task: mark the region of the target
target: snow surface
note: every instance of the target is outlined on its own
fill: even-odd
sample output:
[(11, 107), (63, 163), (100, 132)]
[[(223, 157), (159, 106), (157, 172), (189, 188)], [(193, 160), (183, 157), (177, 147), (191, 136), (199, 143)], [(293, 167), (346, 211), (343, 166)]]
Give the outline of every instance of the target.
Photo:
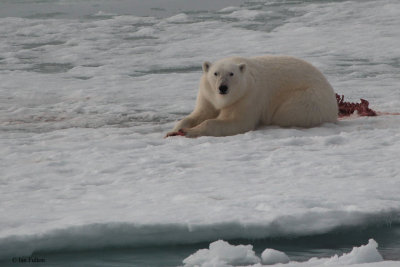
[(308, 60), (321, 69), (338, 93), (345, 94), (348, 100), (368, 99), (372, 109), (385, 112), (400, 112), (400, 2), (396, 0), (377, 1), (293, 1), (286, 4), (273, 1), (251, 1), (241, 7), (230, 7), (218, 11), (181, 13), (165, 18), (113, 14), (106, 11), (79, 18), (49, 14), (26, 17), (0, 17), (0, 258), (7, 258), (11, 255), (27, 255), (37, 250), (79, 249), (129, 245), (182, 244), (222, 239), (279, 237), (309, 235), (328, 232), (338, 227), (396, 223), (400, 221), (400, 116), (384, 116), (365, 118), (354, 118), (310, 129), (269, 127), (239, 135), (221, 138), (205, 137), (190, 139), (178, 137), (162, 139), (175, 123), (193, 109), (203, 61), (234, 55), (288, 54)]
[(344, 254), (340, 256), (336, 255), (330, 258), (312, 258), (306, 262), (291, 262), (285, 253), (271, 249), (266, 249), (262, 254), (262, 263), (258, 263), (261, 261), (257, 256), (256, 257), (251, 245), (244, 246), (242, 245), (235, 246), (221, 240), (216, 241), (210, 244), (209, 249), (202, 249), (183, 260), (184, 267), (218, 267), (247, 266), (259, 267), (266, 266), (275, 265), (291, 267), (310, 266), (342, 266), (346, 265), (357, 266), (398, 266), (399, 262), (384, 262), (382, 257), (377, 250), (378, 244), (371, 238), (367, 244), (360, 247), (354, 247), (351, 252)]

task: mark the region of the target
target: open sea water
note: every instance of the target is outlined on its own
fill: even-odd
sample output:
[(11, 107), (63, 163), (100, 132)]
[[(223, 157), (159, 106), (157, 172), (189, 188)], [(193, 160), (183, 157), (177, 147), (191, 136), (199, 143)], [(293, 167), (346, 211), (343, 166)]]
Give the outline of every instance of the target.
[[(196, 164), (167, 161), (171, 154), (179, 154), (175, 147), (152, 151), (155, 147), (164, 145), (162, 137), (175, 121), (191, 111), (195, 100), (197, 83), (201, 73), (201, 62), (233, 55), (288, 54), (309, 60), (323, 71), (339, 93), (345, 93), (353, 102), (362, 97), (374, 100), (375, 107), (382, 111), (399, 112), (400, 44), (400, 5), (397, 1), (229, 0), (114, 0), (0, 0), (0, 124), (1, 142), (0, 184), (2, 191), (0, 214), (2, 218), (1, 249), (0, 266), (183, 266), (182, 260), (215, 240), (228, 237), (231, 244), (252, 244), (258, 256), (266, 247), (283, 251), (294, 261), (306, 261), (313, 257), (329, 257), (347, 252), (372, 238), (380, 244), (378, 249), (385, 260), (400, 260), (400, 204), (395, 194), (379, 197), (392, 205), (381, 210), (372, 205), (371, 218), (362, 223), (341, 221), (315, 229), (311, 226), (293, 231), (278, 227), (277, 234), (266, 234), (258, 238), (253, 234), (246, 235), (246, 215), (241, 219), (245, 225), (239, 234), (213, 232), (212, 237), (181, 237), (179, 232), (158, 240), (157, 235), (168, 236), (162, 229), (150, 234), (145, 231), (140, 235), (155, 235), (140, 243), (135, 237), (124, 239), (124, 230), (118, 230), (118, 240), (103, 238), (100, 232), (79, 233), (78, 226), (115, 222), (157, 225), (157, 222), (198, 224), (217, 229), (220, 221), (229, 225), (230, 210), (218, 210), (221, 218), (202, 221), (179, 215), (183, 209), (203, 200), (201, 194), (190, 197), (179, 194), (191, 185), (171, 182), (153, 195), (139, 192), (166, 182), (162, 179), (153, 179), (174, 168), (177, 177), (189, 169), (200, 169)], [(353, 128), (344, 122), (347, 130), (336, 133), (345, 137), (326, 140), (317, 150), (326, 145), (336, 145), (358, 137), (348, 137), (354, 132), (372, 128), (363, 122)], [(308, 133), (292, 130), (296, 138), (281, 142), (293, 146), (310, 145)], [(224, 192), (212, 198), (231, 203), (244, 184), (237, 182), (234, 192)], [(389, 125), (378, 137), (398, 144), (396, 129)], [(380, 172), (385, 177), (399, 178), (399, 169), (389, 162)], [(62, 238), (53, 240), (46, 234), (55, 230), (73, 229), (71, 234), (59, 234)], [(245, 180), (252, 175), (251, 166), (235, 170)], [(163, 212), (167, 201), (181, 203), (180, 209)], [(355, 202), (367, 201), (374, 190), (366, 188), (364, 199), (355, 193)], [(228, 139), (232, 153), (240, 151), (240, 141)], [(352, 176), (362, 184), (370, 169), (365, 165), (366, 171)], [(206, 152), (215, 139), (195, 144)], [(310, 205), (310, 211), (320, 212), (315, 207), (326, 200), (316, 197), (315, 203)], [(340, 203), (342, 187), (336, 200), (323, 207)], [(138, 151), (145, 154), (133, 156), (126, 148)], [(175, 196), (162, 197), (165, 188)], [(223, 176), (212, 164), (212, 174)], [(350, 213), (355, 206), (348, 205), (342, 209)], [(386, 190), (399, 190), (395, 182)], [(253, 155), (249, 153), (243, 160), (251, 162)], [(204, 194), (213, 193), (213, 188), (204, 188)], [(316, 132), (324, 138), (327, 128)], [(361, 153), (372, 153), (374, 147), (367, 148)], [(281, 213), (293, 213), (290, 206)], [(343, 194), (344, 198), (352, 202), (352, 196)], [(297, 203), (297, 199), (288, 197), (288, 202)], [(339, 177), (324, 173), (321, 177)], [(383, 214), (390, 214), (380, 220), (376, 220)], [(285, 155), (290, 158), (292, 149)], [(133, 190), (137, 197), (129, 195)], [(374, 126), (382, 125), (378, 120)]]
[[(273, 248), (286, 253), (292, 261), (304, 262), (314, 257), (319, 258), (326, 258), (350, 252), (354, 246), (363, 246), (368, 238), (373, 238), (378, 242), (379, 246), (378, 250), (385, 260), (400, 260), (400, 225), (382, 225), (373, 227), (361, 228), (350, 228), (338, 229), (325, 234), (300, 237), (282, 237), (278, 238), (230, 240), (229, 243), (234, 245), (247, 244), (252, 244), (257, 255), (261, 255), (265, 248)], [(163, 267), (182, 266), (182, 260), (199, 250), (208, 248), (209, 243), (198, 243), (196, 244), (133, 247), (108, 247), (104, 249), (88, 250), (74, 250), (74, 248), (70, 248), (59, 251), (38, 251), (29, 256), (22, 256), (0, 261), (1, 266), (57, 266), (61, 267), (74, 266), (80, 267), (89, 266), (113, 266), (117, 267), (122, 266), (140, 266)], [(25, 263), (18, 263), (19, 259), (29, 261), (29, 259), (39, 262)]]

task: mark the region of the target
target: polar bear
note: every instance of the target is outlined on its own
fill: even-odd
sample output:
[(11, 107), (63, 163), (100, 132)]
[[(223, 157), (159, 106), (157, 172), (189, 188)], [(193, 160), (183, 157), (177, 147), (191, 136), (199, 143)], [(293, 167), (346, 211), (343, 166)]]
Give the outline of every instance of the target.
[(178, 135), (183, 135), (187, 137), (210, 136), (230, 136), (253, 130), (262, 125), (275, 125), (285, 127), (312, 127), (327, 122), (336, 122), (338, 115), (338, 107), (334, 91), (330, 84), (321, 72), (309, 63), (303, 60), (288, 56), (277, 56), (267, 55), (252, 58), (234, 57), (222, 59), (214, 63), (204, 62), (202, 67), (203, 71), (198, 92), (195, 109), (191, 114), (177, 123), (171, 132), (167, 133), (166, 137)]

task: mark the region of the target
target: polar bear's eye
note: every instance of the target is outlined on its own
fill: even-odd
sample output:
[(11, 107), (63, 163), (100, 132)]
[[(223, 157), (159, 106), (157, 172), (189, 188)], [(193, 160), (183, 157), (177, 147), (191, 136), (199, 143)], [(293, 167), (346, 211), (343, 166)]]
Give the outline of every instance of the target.
[(229, 75), (232, 76), (235, 74), (231, 72)]
[(218, 76), (218, 73), (216, 72), (213, 74), (216, 76)]

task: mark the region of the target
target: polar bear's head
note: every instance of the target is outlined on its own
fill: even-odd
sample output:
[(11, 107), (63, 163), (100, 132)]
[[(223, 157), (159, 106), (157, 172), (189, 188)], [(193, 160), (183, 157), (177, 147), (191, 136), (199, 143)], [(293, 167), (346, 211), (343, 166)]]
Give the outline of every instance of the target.
[(246, 76), (246, 63), (240, 63), (230, 60), (222, 60), (213, 64), (207, 61), (203, 63), (203, 77), (207, 83), (208, 90), (207, 94), (216, 108), (220, 109), (228, 106), (234, 103), (242, 97), (246, 92), (247, 87)]

